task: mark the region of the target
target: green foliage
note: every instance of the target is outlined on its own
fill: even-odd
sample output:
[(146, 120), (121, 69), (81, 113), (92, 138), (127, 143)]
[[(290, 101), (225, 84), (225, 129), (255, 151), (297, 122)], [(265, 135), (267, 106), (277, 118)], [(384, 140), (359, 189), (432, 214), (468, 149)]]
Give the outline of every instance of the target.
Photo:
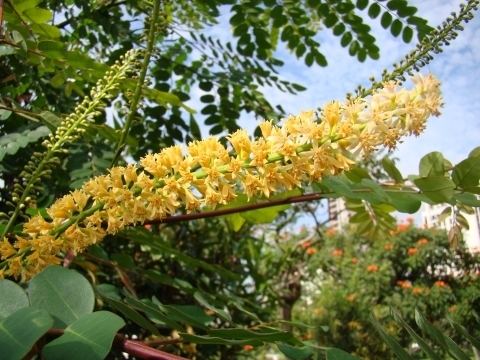
[(25, 355), (31, 351), (32, 347), (49, 329), (67, 326), (63, 334), (56, 339), (48, 343), (43, 349), (43, 355), (49, 359), (64, 359), (65, 357), (79, 359), (104, 359), (111, 349), (113, 339), (119, 329), (125, 325), (124, 321), (116, 315), (107, 311), (93, 312), (94, 300), (93, 290), (88, 280), (76, 271), (55, 266), (50, 266), (29, 282), (27, 293), (19, 286), (8, 280), (0, 280), (0, 300), (2, 304), (2, 318), (0, 322), (0, 348), (2, 352), (2, 358), (14, 360), (22, 359)]
[(6, 318), (0, 321), (0, 348), (2, 351), (2, 358), (9, 360), (20, 360), (29, 353), (31, 349), (38, 339), (53, 325), (53, 321), (46, 311), (30, 307), (25, 307), (15, 312)]
[[(121, 152), (128, 161), (169, 145), (201, 138), (200, 124), (205, 124), (213, 135), (236, 130), (242, 113), (275, 120), (285, 114), (281, 105), (270, 102), (263, 89), (271, 87), (294, 95), (306, 89), (279, 76), (282, 63), (274, 54), (283, 45), (308, 66), (327, 66), (327, 53), (320, 52), (319, 32), (331, 32), (350, 55), (360, 61), (379, 58), (380, 50), (365, 17), (376, 18), (387, 32), (407, 43), (415, 36), (423, 40), (418, 50), (382, 79), (397, 80), (423, 62), (455, 36), (454, 32), (470, 16), (476, 3), (472, 0), (438, 30), (432, 30), (406, 0), (392, 0), (384, 3), (368, 0), (277, 2), (269, 0), (162, 1), (156, 27), (151, 2), (130, 1), (44, 0), (6, 0), (3, 7), (5, 19), (0, 45), (2, 92), (0, 99), (0, 173), (3, 183), (0, 195), (0, 211), (8, 213), (10, 220), (0, 224), (1, 233), (15, 235), (25, 214), (39, 214), (48, 219), (44, 207), (93, 176), (104, 174)], [(304, 242), (305, 232), (289, 237), (282, 230), (299, 209), (282, 206), (253, 210), (216, 219), (169, 225), (163, 223), (125, 231), (73, 258), (72, 270), (51, 266), (31, 280), (25, 290), (7, 279), (0, 282), (0, 350), (12, 359), (22, 359), (41, 338), (32, 355), (53, 359), (101, 359), (107, 356), (120, 356), (121, 349), (111, 349), (116, 332), (160, 342), (165, 350), (184, 356), (208, 359), (246, 357), (244, 345), (272, 347), (292, 359), (324, 358), (338, 360), (354, 358), (341, 350), (300, 340), (294, 332), (303, 326), (291, 321), (288, 312), (300, 297), (299, 284), (315, 271), (303, 271), (314, 257), (315, 243)], [(466, 225), (462, 213), (480, 204), (475, 196), (479, 188), (478, 151), (474, 150), (469, 158), (452, 167), (439, 153), (422, 158), (419, 177), (413, 179), (417, 187), (410, 186), (391, 160), (383, 159), (381, 172), (393, 185), (379, 185), (377, 177), (358, 167), (344, 175), (329, 177), (311, 187), (333, 197), (346, 197), (356, 232), (384, 239), (395, 226), (392, 211), (415, 212), (422, 201), (433, 202), (449, 201), (448, 213), (454, 215), (459, 228)], [(444, 252), (399, 263), (409, 239), (401, 239), (397, 253), (385, 259), (396, 266), (383, 265), (376, 274), (355, 271), (347, 266), (350, 275), (323, 253), (321, 267), (333, 277), (346, 276), (366, 300), (354, 309), (337, 295), (335, 313), (362, 311), (388, 287), (393, 271), (407, 277), (407, 269), (417, 269), (416, 280), (430, 284), (434, 280), (421, 277), (427, 267), (456, 263), (464, 258), (448, 257)], [(473, 321), (467, 310), (475, 304), (476, 288), (465, 283), (463, 287), (451, 280), (451, 290), (434, 288), (426, 306), (439, 318), (447, 303), (456, 302), (456, 329), (470, 328)], [(143, 66), (138, 67), (136, 56), (128, 66), (114, 65), (128, 50), (148, 47)], [(225, 12), (229, 17), (233, 34), (222, 42), (212, 33)], [(244, 206), (265, 200), (240, 197), (230, 206)], [(410, 295), (391, 290), (391, 303), (397, 305)], [(198, 95), (201, 105), (195, 110), (187, 103)], [(302, 195), (299, 189), (272, 199)], [(373, 350), (386, 355), (386, 349), (375, 343)], [(46, 151), (39, 141), (50, 133)], [(283, 321), (278, 321), (278, 307), (285, 313)], [(147, 38), (141, 27), (152, 29)], [(52, 332), (51, 327), (61, 328), (60, 334)], [(413, 312), (412, 298), (407, 311)], [(337, 344), (348, 351), (350, 345)]]
[[(308, 280), (313, 284), (320, 284), (318, 293), (306, 294), (312, 299), (315, 317), (310, 321), (318, 326), (317, 336), (320, 345), (338, 347), (364, 358), (390, 358), (389, 347), (400, 358), (418, 358), (435, 353), (442, 359), (447, 352), (455, 358), (454, 352), (469, 352), (468, 339), (448, 323), (447, 317), (463, 328), (470, 329), (469, 335), (475, 339), (479, 337), (477, 320), (471, 314), (479, 309), (480, 283), (477, 276), (478, 269), (478, 255), (472, 255), (462, 245), (454, 251), (450, 251), (447, 235), (441, 232), (416, 229), (404, 223), (397, 227), (395, 237), (372, 242), (354, 235), (327, 236), (308, 266), (318, 267), (322, 270), (318, 277)], [(440, 333), (443, 340), (434, 339), (440, 334), (431, 329), (439, 326), (443, 329)], [(298, 319), (306, 321), (305, 316), (298, 312)], [(418, 312), (428, 315), (428, 323)], [(395, 310), (393, 319), (389, 316), (391, 308)], [(411, 348), (412, 343), (418, 344), (420, 349)], [(370, 335), (376, 330), (380, 337)], [(369, 318), (372, 312), (377, 320)], [(433, 343), (428, 339), (432, 336)]]
[(29, 306), (29, 301), (27, 296), (24, 290), (18, 285), (12, 281), (8, 280), (2, 280), (0, 283), (0, 319), (6, 318), (16, 311), (25, 307)]
[(124, 326), (125, 322), (118, 316), (112, 313), (105, 311), (98, 311), (83, 316), (69, 325), (65, 330), (64, 334), (46, 345), (42, 351), (42, 355), (49, 359), (57, 359), (61, 360), (66, 358), (78, 360), (86, 359), (99, 360), (104, 359), (109, 352), (114, 338), (118, 330)]
[(76, 271), (54, 266), (50, 266), (44, 271), (33, 278), (30, 282), (27, 290), (31, 305), (38, 308), (45, 310), (54, 317), (56, 327), (64, 327), (69, 325), (83, 316), (92, 312), (94, 307), (94, 295), (93, 290), (89, 282), (81, 275)]
[[(452, 359), (462, 360), (466, 360), (472, 357), (455, 342), (451, 338), (445, 334), (445, 330), (437, 327), (428, 322), (421, 313), (415, 310), (415, 316), (416, 324), (421, 331), (427, 336), (421, 337), (412, 327), (405, 322), (397, 312), (393, 312), (394, 319), (399, 325), (407, 331), (419, 347), (429, 359), (442, 359), (433, 349), (431, 345), (436, 344), (444, 353), (448, 353)], [(382, 336), (397, 357), (407, 359), (412, 359), (393, 337), (387, 335), (381, 325), (375, 319), (371, 319), (376, 329)], [(480, 343), (478, 339), (470, 335), (464, 327), (449, 319), (450, 326), (464, 339), (469, 341), (470, 345), (478, 351)]]
[(41, 126), (31, 130), (26, 130), (20, 133), (11, 133), (0, 137), (0, 160), (3, 160), (4, 157), (8, 155), (15, 155), (20, 148), (26, 148), (29, 144), (37, 142), (41, 138), (46, 136), (50, 134), (50, 130), (45, 126)]

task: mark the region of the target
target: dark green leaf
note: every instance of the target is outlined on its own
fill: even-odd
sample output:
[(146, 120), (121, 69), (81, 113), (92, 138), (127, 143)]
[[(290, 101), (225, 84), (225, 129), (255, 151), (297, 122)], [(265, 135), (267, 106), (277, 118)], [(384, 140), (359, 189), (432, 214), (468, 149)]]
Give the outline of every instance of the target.
[(76, 271), (58, 266), (50, 266), (34, 277), (30, 282), (27, 291), (32, 306), (46, 310), (55, 318), (55, 327), (64, 327), (72, 323), (84, 315), (93, 312), (95, 298), (93, 289), (88, 281)]
[(169, 318), (162, 309), (161, 309), (155, 304), (150, 300), (145, 299), (139, 300), (129, 297), (128, 296), (125, 300), (127, 304), (138, 310), (143, 312), (154, 322), (166, 327), (177, 330), (181, 330), (182, 326), (174, 320)]
[(218, 316), (227, 321), (233, 321), (229, 312), (214, 305), (213, 304), (213, 299), (210, 299), (208, 294), (205, 293), (201, 291), (196, 291), (194, 294), (194, 298), (199, 304), (216, 313)]
[(435, 151), (428, 154), (422, 157), (419, 164), (419, 173), (421, 177), (438, 176), (443, 176), (445, 172), (445, 164), (443, 155), (439, 152)]
[(341, 39), (341, 46), (344, 47), (348, 46), (352, 39), (353, 38), (351, 33), (349, 32), (345, 32), (347, 33), (344, 33)]
[(66, 328), (64, 334), (51, 342), (44, 347), (42, 353), (48, 360), (62, 360), (66, 359), (73, 360), (103, 360), (108, 354), (110, 350), (115, 336), (118, 330), (124, 326), (125, 322), (117, 315), (107, 311), (100, 311), (85, 315)]
[(405, 27), (403, 31), (402, 36), (403, 41), (407, 43), (411, 42), (411, 41), (413, 37), (413, 31), (409, 26)]
[(333, 29), (333, 31), (334, 35), (339, 36), (343, 34), (345, 30), (346, 29), (344, 24), (342, 23), (338, 23)]
[(417, 195), (414, 193), (403, 192), (387, 191), (387, 193), (390, 199), (391, 203), (398, 211), (412, 214), (417, 212), (421, 206), (421, 202)]
[(267, 328), (261, 328), (257, 330), (250, 330), (242, 328), (229, 328), (227, 329), (219, 329), (211, 330), (208, 332), (210, 336), (216, 337), (224, 339), (235, 340), (256, 340), (266, 342), (285, 341), (292, 344), (302, 344), (297, 340), (295, 339), (291, 333), (284, 331), (275, 329)]
[(211, 90), (213, 86), (212, 82), (208, 81), (203, 81), (199, 83), (199, 88), (202, 90), (207, 91), (207, 92)]
[(390, 30), (392, 35), (396, 37), (397, 36), (401, 33), (403, 26), (402, 22), (398, 19), (395, 19), (392, 24)]
[(428, 358), (432, 360), (440, 360), (440, 358), (421, 336), (417, 334), (409, 324), (404, 320), (403, 319), (398, 312), (393, 312), (393, 316), (394, 316), (396, 322), (400, 324), (410, 335), (412, 338), (419, 346), (423, 351)]
[(434, 341), (454, 358), (458, 360), (470, 360), (470, 357), (465, 354), (460, 348), (452, 339), (445, 335), (441, 330), (437, 328), (427, 321), (421, 313), (416, 309), (415, 312), (415, 320), (420, 329), (429, 335)]
[(383, 340), (400, 360), (414, 360), (403, 348), (398, 342), (395, 338), (388, 334), (373, 316), (371, 316), (370, 321), (375, 329)]
[(53, 320), (45, 310), (38, 309), (31, 307), (26, 307), (15, 312), (7, 318), (0, 321), (0, 352), (2, 360), (22, 360), (41, 336), (45, 334), (48, 329), (53, 326)]
[(470, 193), (461, 193), (455, 195), (455, 199), (459, 202), (465, 205), (470, 206), (476, 207), (480, 207), (480, 200), (474, 194)]
[(394, 161), (387, 157), (382, 158), (382, 164), (385, 170), (390, 177), (397, 183), (402, 183), (403, 181), (403, 177), (402, 175), (396, 166), (394, 162)]
[(365, 9), (368, 5), (369, 1), (367, 0), (357, 0), (356, 7), (361, 10)]
[(480, 339), (473, 337), (469, 331), (461, 325), (457, 323), (450, 319), (448, 319), (451, 325), (455, 330), (457, 333), (462, 334), (460, 335), (464, 337), (478, 350), (476, 351), (480, 351)]
[(387, 29), (390, 25), (392, 21), (392, 17), (390, 13), (388, 12), (386, 12), (382, 15), (381, 20), (381, 24), (383, 28)]
[(457, 164), (454, 168), (452, 174), (452, 178), (455, 183), (459, 186), (463, 188), (467, 188), (474, 187), (479, 185), (480, 175), (480, 157), (470, 157)]
[(231, 345), (248, 345), (259, 346), (263, 344), (261, 341), (255, 340), (239, 340), (225, 339), (218, 337), (216, 337), (205, 335), (206, 336), (187, 334), (189, 333), (178, 333), (186, 342), (189, 342), (199, 344), (208, 344)]
[(209, 103), (214, 102), (215, 99), (213, 95), (207, 94), (208, 95), (204, 95), (200, 97), (200, 101), (205, 103)]
[(321, 53), (319, 52), (318, 51), (315, 55), (315, 60), (317, 64), (323, 67), (327, 66), (328, 65), (326, 57)]
[(295, 360), (304, 360), (309, 359), (313, 356), (314, 352), (312, 348), (307, 346), (297, 347), (284, 343), (278, 343), (277, 346), (278, 350), (282, 352), (288, 359)]
[(5, 318), (9, 316), (18, 310), (29, 306), (29, 301), (25, 292), (24, 289), (12, 281), (4, 279), (5, 280), (0, 280), (0, 319)]
[(413, 181), (421, 191), (426, 196), (433, 201), (438, 203), (450, 201), (454, 194), (455, 185), (453, 181), (446, 177), (440, 176), (431, 176), (429, 177), (418, 178)]
[(368, 14), (371, 18), (375, 18), (379, 15), (381, 10), (380, 6), (376, 3), (372, 3), (374, 4), (371, 4), (368, 10)]
[(313, 65), (314, 60), (314, 56), (312, 52), (309, 52), (305, 57), (305, 64), (310, 67), (311, 66)]
[(110, 298), (105, 297), (105, 300), (109, 306), (113, 309), (118, 311), (126, 318), (130, 320), (140, 326), (141, 328), (146, 330), (155, 335), (159, 335), (159, 331), (150, 321), (140, 314), (140, 313), (130, 306), (120, 301)]
[(470, 158), (471, 157), (480, 157), (480, 146), (475, 148), (469, 153), (468, 157)]
[(334, 348), (328, 348), (326, 351), (326, 360), (358, 360), (358, 358), (354, 356), (353, 356), (346, 352), (340, 349)]

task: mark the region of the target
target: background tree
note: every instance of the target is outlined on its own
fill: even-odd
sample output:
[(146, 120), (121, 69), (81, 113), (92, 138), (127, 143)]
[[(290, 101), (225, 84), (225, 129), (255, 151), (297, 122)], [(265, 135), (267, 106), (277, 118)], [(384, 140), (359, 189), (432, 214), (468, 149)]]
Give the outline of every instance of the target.
[(393, 238), (374, 241), (351, 234), (328, 236), (307, 265), (313, 269), (323, 269), (317, 275), (308, 279), (305, 286), (311, 290), (304, 299), (313, 310), (307, 314), (297, 306), (296, 319), (306, 322), (313, 316), (311, 323), (317, 326), (317, 339), (321, 345), (339, 347), (367, 359), (390, 358), (390, 351), (369, 320), (372, 311), (389, 333), (394, 334), (403, 346), (419, 358), (424, 356), (419, 349), (412, 348), (413, 339), (390, 317), (390, 308), (397, 310), (412, 328), (416, 328), (414, 316), (416, 309), (425, 314), (429, 321), (445, 329), (447, 335), (460, 343), (467, 339), (448, 325), (447, 316), (471, 331), (472, 336), (477, 337), (478, 319), (474, 315), (480, 311), (479, 295), (480, 289), (478, 255), (472, 254), (462, 245), (452, 252), (445, 231), (417, 229), (407, 224), (399, 224)]

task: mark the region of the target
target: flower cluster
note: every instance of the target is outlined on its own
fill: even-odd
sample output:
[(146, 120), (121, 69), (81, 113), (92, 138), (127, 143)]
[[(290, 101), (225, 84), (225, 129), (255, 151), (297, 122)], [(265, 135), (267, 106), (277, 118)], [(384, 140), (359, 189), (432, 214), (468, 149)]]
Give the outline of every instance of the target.
[(0, 276), (11, 276), (27, 279), (49, 264), (60, 262), (59, 254), (69, 252), (79, 253), (87, 247), (100, 241), (108, 234), (114, 234), (128, 226), (166, 217), (179, 211), (191, 212), (226, 204), (235, 198), (237, 193), (244, 193), (249, 197), (268, 197), (273, 193), (284, 191), (348, 170), (359, 156), (365, 156), (380, 146), (393, 148), (402, 136), (421, 133), (429, 116), (438, 115), (441, 99), (438, 81), (431, 76), (413, 78), (415, 86), (410, 90), (402, 89), (390, 82), (367, 98), (351, 99), (343, 103), (333, 102), (327, 104), (319, 114), (310, 111), (286, 118), (282, 127), (267, 121), (259, 125), (263, 136), (253, 141), (243, 129), (228, 136), (229, 147), (225, 147), (214, 137), (190, 143), (186, 154), (180, 146), (169, 147), (156, 154), (147, 155), (136, 165), (112, 168), (108, 174), (91, 179), (81, 188), (57, 200), (47, 211), (49, 217), (35, 216), (24, 225), (23, 233), (13, 245), (5, 239), (0, 244), (0, 255), (3, 262), (0, 266)]

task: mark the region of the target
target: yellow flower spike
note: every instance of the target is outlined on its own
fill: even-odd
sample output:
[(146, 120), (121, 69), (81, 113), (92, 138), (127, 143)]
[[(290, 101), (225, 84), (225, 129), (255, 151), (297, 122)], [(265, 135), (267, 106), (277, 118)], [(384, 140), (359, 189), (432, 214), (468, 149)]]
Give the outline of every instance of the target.
[(368, 97), (327, 104), (317, 119), (315, 113), (311, 111), (288, 117), (281, 128), (268, 121), (259, 124), (263, 135), (259, 139), (251, 140), (243, 129), (228, 136), (230, 145), (227, 149), (214, 137), (190, 143), (185, 154), (180, 146), (169, 147), (156, 154), (150, 154), (141, 159), (140, 164), (112, 168), (108, 174), (87, 181), (82, 188), (57, 200), (47, 211), (51, 219), (35, 216), (24, 224), (23, 235), (12, 245), (4, 240), (0, 245), (0, 276), (10, 276), (26, 280), (49, 264), (60, 262), (59, 254), (69, 251), (80, 253), (87, 247), (100, 241), (108, 234), (114, 234), (128, 226), (161, 219), (184, 210), (188, 213), (229, 203), (241, 192), (249, 198), (260, 196), (268, 197), (275, 193), (287, 190), (348, 170), (355, 162), (356, 157), (365, 156), (380, 146), (394, 147), (401, 137), (421, 132), (429, 115), (438, 115), (442, 103), (438, 81), (431, 76), (415, 78), (413, 90), (400, 89), (392, 82)]
[(250, 154), (251, 150), (251, 141), (247, 133), (244, 129), (240, 129), (227, 137), (228, 140), (231, 144), (235, 152), (239, 158), (243, 160), (247, 159)]

